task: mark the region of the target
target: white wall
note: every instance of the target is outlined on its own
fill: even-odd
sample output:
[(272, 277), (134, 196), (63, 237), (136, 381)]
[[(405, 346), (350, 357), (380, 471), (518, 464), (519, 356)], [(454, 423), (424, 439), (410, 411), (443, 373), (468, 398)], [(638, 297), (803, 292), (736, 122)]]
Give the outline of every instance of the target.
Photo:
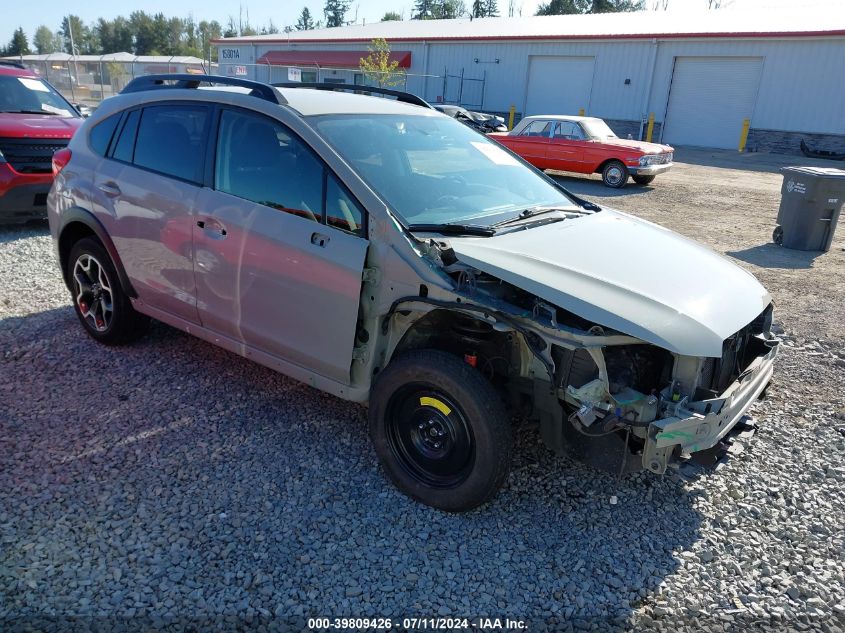
[[(529, 57), (533, 55), (595, 56), (595, 74), (588, 114), (610, 119), (639, 120), (653, 111), (659, 123), (665, 116), (674, 58), (678, 56), (756, 56), (765, 58), (762, 76), (751, 128), (845, 135), (845, 38), (826, 38), (661, 40), (656, 45), (652, 40), (538, 41), (395, 42), (391, 48), (413, 52), (407, 88), (432, 102), (443, 96), (443, 72), (459, 74), (462, 68), (466, 77), (486, 77), (483, 100), (484, 110), (507, 111), (512, 104), (520, 112), (524, 109)], [(240, 60), (220, 59), (222, 74), (226, 74), (226, 64), (254, 64), (255, 60), (269, 50), (366, 50), (366, 43), (287, 44), (279, 43), (217, 47), (239, 49)], [(565, 77), (549, 77), (549, 81), (565, 81)], [(649, 92), (651, 67), (654, 71), (653, 83)]]

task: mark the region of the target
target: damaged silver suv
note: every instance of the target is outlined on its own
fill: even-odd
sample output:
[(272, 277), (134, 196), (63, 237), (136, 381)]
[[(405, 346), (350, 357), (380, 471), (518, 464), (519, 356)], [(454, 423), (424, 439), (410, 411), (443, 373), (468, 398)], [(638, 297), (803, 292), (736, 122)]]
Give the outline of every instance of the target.
[(511, 416), (537, 419), (546, 445), (618, 474), (643, 469), (662, 474), (669, 465), (716, 446), (769, 384), (778, 342), (770, 333), (772, 298), (751, 275), (704, 247), (653, 224), (575, 197), (507, 150), (410, 95), (380, 89), (378, 97), (324, 90), (328, 86), (282, 87), (229, 78), (160, 76), (137, 79), (93, 113), (55, 163), (56, 179), (48, 200), (49, 220), (59, 262), (80, 323), (94, 340), (111, 345), (138, 338), (150, 316), (344, 399), (369, 404), (369, 432), (384, 469), (399, 489), (424, 503), (449, 511), (469, 510), (492, 498), (507, 477), (512, 449)]

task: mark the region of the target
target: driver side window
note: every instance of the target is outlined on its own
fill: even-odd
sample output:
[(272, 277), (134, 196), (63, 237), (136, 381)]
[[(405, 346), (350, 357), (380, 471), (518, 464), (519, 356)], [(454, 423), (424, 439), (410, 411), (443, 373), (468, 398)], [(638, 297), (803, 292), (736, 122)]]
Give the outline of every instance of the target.
[(551, 126), (551, 122), (539, 120), (531, 122), (520, 134), (520, 136), (537, 137), (548, 137)]

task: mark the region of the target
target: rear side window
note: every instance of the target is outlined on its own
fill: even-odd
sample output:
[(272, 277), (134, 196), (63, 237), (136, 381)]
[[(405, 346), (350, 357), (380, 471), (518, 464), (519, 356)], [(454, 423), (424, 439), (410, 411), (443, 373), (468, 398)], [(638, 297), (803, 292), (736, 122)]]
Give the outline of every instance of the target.
[(115, 145), (112, 155), (114, 159), (126, 162), (132, 162), (135, 140), (140, 114), (140, 110), (134, 110), (128, 114)]
[(144, 107), (139, 124), (133, 162), (137, 166), (196, 183), (202, 182), (206, 133), (209, 116), (207, 107), (199, 105), (164, 105)]
[(92, 128), (89, 134), (89, 143), (93, 151), (99, 155), (104, 156), (121, 116), (119, 113), (103, 120)]
[(521, 132), (520, 136), (535, 136), (548, 137), (551, 127), (551, 123), (547, 121), (538, 120), (532, 122)]

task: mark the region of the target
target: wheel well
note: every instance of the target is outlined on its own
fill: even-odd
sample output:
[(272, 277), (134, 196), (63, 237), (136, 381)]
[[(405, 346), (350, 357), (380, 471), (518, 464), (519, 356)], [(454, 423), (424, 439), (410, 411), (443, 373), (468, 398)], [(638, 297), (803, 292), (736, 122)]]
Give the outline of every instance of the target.
[(404, 335), (394, 351), (394, 356), (410, 350), (423, 349), (433, 349), (443, 351), (459, 357), (475, 367), (492, 383), (501, 386), (513, 375), (518, 375), (520, 363), (519, 344), (513, 332), (501, 332), (493, 328), (491, 323), (462, 312), (443, 309), (437, 309), (427, 314), (414, 323)]
[(604, 169), (607, 164), (613, 161), (619, 162), (625, 165), (625, 162), (618, 158), (612, 157), (605, 160), (601, 163), (599, 165), (593, 173), (602, 173)]
[(68, 281), (68, 260), (74, 244), (83, 238), (90, 237), (98, 241), (100, 241), (95, 232), (88, 226), (81, 222), (71, 222), (63, 229), (59, 238), (58, 251), (61, 269), (66, 282)]

